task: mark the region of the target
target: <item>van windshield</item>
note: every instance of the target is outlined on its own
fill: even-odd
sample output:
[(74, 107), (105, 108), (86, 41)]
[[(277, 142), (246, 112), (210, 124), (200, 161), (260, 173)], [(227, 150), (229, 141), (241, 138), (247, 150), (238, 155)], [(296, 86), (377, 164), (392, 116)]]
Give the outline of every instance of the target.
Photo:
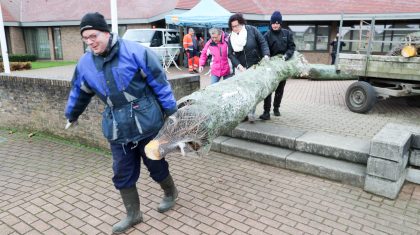
[(141, 43), (150, 43), (156, 31), (152, 30), (127, 30), (123, 37), (123, 38), (131, 41), (135, 41)]

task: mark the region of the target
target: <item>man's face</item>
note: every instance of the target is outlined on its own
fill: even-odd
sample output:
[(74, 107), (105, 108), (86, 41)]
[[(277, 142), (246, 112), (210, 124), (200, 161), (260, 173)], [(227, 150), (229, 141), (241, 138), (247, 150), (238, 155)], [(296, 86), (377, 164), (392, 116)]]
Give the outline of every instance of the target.
[(218, 43), (220, 42), (221, 36), (222, 35), (217, 34), (213, 34), (212, 33), (211, 38), (213, 41), (213, 42)]
[(110, 35), (109, 32), (103, 32), (98, 30), (90, 29), (88, 30), (83, 31), (82, 35), (82, 39), (89, 47), (95, 54), (102, 54), (106, 50), (108, 43)]
[(281, 24), (277, 22), (272, 24), (271, 25), (272, 29), (275, 30), (279, 30), (281, 28)]

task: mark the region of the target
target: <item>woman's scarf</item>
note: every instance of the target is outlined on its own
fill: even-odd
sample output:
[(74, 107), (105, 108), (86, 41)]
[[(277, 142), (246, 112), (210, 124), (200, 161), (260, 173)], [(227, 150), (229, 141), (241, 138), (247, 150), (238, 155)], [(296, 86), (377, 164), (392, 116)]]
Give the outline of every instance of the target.
[(241, 30), (238, 35), (236, 32), (232, 32), (230, 36), (231, 40), (231, 44), (233, 49), (235, 52), (239, 52), (242, 51), (246, 43), (247, 37), (247, 31), (245, 27), (245, 25), (243, 25)]

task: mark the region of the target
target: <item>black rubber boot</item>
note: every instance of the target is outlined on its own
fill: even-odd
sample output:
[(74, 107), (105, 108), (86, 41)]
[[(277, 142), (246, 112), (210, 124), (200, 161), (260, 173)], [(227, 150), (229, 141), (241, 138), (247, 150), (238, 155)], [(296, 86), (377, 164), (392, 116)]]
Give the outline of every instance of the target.
[(133, 226), (141, 222), (142, 222), (142, 214), (140, 211), (140, 202), (138, 193), (136, 187), (130, 187), (132, 188), (122, 189), (120, 191), (120, 195), (121, 193), (122, 200), (127, 212), (127, 216), (119, 222), (112, 227), (112, 231), (115, 235), (116, 234), (122, 233)]
[(160, 214), (169, 210), (175, 205), (175, 201), (178, 196), (178, 191), (176, 188), (172, 178), (169, 174), (163, 181), (159, 183), (164, 192), (164, 196), (157, 209)]
[(265, 112), (261, 115), (260, 116), (259, 118), (263, 120), (270, 120), (270, 113), (267, 111), (263, 111)]
[(280, 111), (279, 113), (279, 108), (275, 108), (273, 109), (274, 115), (275, 116), (281, 116)]

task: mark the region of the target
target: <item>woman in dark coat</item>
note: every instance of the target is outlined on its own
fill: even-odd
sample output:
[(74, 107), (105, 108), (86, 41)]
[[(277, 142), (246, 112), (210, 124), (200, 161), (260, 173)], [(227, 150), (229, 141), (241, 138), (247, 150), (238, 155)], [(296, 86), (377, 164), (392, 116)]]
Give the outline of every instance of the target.
[[(245, 24), (245, 20), (242, 15), (243, 14), (238, 13), (231, 16), (228, 23), (230, 28), (232, 32), (229, 38), (229, 47), (228, 54), (234, 68), (238, 71), (244, 71), (253, 65), (257, 64), (262, 58), (269, 58), (270, 54), (268, 45), (266, 41), (262, 35), (255, 26), (247, 25)], [(255, 120), (255, 106), (248, 115), (248, 119), (252, 124)]]

